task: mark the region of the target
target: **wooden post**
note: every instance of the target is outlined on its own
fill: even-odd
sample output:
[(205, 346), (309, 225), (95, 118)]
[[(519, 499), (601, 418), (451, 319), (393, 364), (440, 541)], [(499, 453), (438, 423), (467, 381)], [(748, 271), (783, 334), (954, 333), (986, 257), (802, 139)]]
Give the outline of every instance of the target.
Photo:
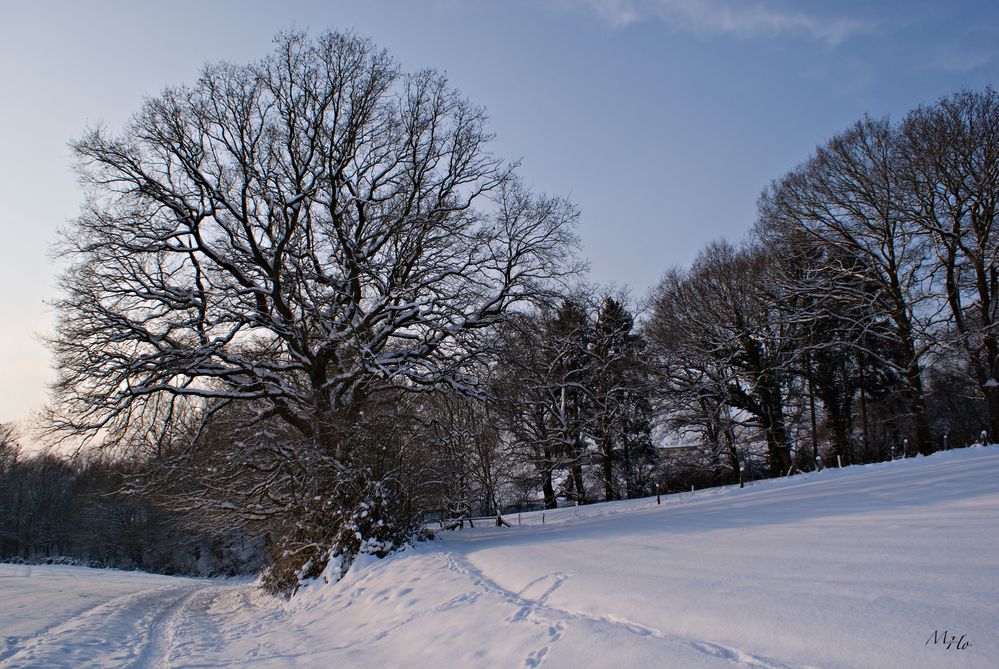
[(744, 489), (744, 479), (745, 465), (742, 463), (740, 463), (739, 468), (739, 487)]
[(656, 499), (657, 505), (661, 505), (661, 500), (659, 484), (658, 483), (655, 485), (656, 495)]

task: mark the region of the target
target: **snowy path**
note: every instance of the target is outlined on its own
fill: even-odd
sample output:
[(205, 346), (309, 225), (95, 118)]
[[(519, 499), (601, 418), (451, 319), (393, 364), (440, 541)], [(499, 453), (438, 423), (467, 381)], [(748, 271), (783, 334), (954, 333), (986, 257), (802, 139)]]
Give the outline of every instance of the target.
[(4, 616), (4, 646), (0, 653), (0, 667), (73, 667), (77, 666), (158, 667), (172, 666), (171, 651), (178, 624), (191, 613), (187, 610), (205, 592), (219, 589), (205, 581), (161, 577), (123, 572), (90, 570), (71, 567), (36, 567), (0, 565), (0, 595), (8, 612)]
[[(514, 528), (483, 528), (454, 533), (386, 559), (360, 561), (338, 585), (312, 584), (288, 604), (268, 597), (250, 585), (65, 567), (0, 566), (0, 667), (429, 667), (536, 667), (576, 669), (591, 667), (677, 667), (685, 669), (926, 668), (999, 667), (999, 446), (763, 482), (746, 489), (722, 488), (664, 498), (662, 507), (647, 499), (546, 512), (524, 515)], [(966, 647), (931, 642), (945, 631), (965, 636)]]

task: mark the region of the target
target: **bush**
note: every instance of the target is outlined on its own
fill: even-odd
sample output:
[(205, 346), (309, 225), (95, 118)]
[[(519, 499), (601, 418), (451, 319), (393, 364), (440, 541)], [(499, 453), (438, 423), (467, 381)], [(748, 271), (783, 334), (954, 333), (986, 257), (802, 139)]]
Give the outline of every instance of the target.
[[(326, 572), (326, 579), (336, 582), (345, 575), (358, 555), (366, 554), (381, 558), (416, 540), (432, 537), (432, 533), (421, 529), (420, 519), (400, 485), (392, 480), (371, 481), (362, 475), (338, 485), (339, 494), (325, 499), (318, 496), (306, 507), (301, 509), (299, 516), (272, 548), (273, 564), (263, 573), (262, 584), (272, 593), (290, 596), (306, 581), (320, 577)], [(327, 570), (332, 560), (334, 568)]]

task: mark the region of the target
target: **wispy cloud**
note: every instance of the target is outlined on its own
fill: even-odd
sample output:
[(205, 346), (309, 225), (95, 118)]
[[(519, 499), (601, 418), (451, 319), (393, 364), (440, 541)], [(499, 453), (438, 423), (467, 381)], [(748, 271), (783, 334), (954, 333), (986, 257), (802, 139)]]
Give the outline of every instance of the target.
[(762, 38), (795, 35), (815, 39), (834, 46), (855, 35), (870, 31), (873, 26), (860, 20), (837, 17), (823, 17), (803, 12), (779, 8), (762, 1), (726, 0), (562, 0), (562, 4), (582, 6), (594, 12), (602, 19), (613, 25), (619, 26), (650, 20), (660, 21), (672, 29), (699, 34), (729, 35), (747, 38)]
[(993, 63), (995, 59), (995, 52), (987, 50), (970, 50), (958, 48), (941, 52), (932, 64), (933, 68), (943, 72), (956, 73), (963, 73), (975, 70)]

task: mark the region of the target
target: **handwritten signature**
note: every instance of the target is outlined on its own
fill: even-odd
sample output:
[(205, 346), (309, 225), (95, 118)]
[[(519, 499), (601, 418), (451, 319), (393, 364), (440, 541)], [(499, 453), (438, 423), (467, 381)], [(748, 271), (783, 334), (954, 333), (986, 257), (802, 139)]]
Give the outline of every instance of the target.
[(966, 649), (972, 645), (970, 640), (966, 640), (966, 635), (962, 634), (959, 638), (956, 633), (950, 633), (947, 629), (942, 632), (938, 631), (933, 632), (924, 645), (944, 646), (948, 650), (954, 649), (957, 650), (962, 650)]

